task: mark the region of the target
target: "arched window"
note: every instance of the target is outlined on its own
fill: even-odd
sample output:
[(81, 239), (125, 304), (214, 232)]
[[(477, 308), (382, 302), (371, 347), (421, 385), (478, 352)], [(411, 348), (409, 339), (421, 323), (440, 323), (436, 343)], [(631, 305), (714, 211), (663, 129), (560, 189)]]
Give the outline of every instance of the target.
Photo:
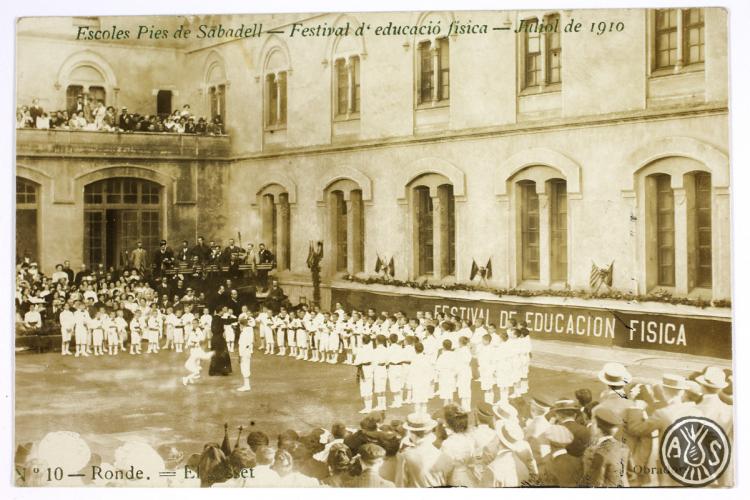
[(75, 110), (80, 98), (85, 98), (91, 105), (100, 101), (106, 105), (107, 104), (106, 85), (105, 77), (99, 69), (92, 65), (81, 65), (72, 70), (69, 76), (69, 83), (66, 89), (66, 109), (70, 110)]
[(540, 165), (527, 167), (516, 173), (509, 180), (516, 187), (511, 191), (515, 199), (513, 204), (515, 216), (516, 281), (547, 286), (568, 282), (568, 231), (567, 182), (562, 176), (561, 171), (551, 167)]
[(657, 287), (673, 288), (676, 293), (689, 293), (696, 289), (711, 289), (713, 284), (713, 201), (712, 176), (699, 161), (683, 157), (668, 157), (653, 162), (638, 172), (643, 179), (642, 190), (644, 217), (644, 235), (647, 290)]
[(331, 273), (344, 273), (355, 274), (364, 270), (364, 210), (362, 189), (357, 183), (349, 179), (339, 179), (328, 186), (326, 190), (326, 196), (328, 207), (328, 242), (327, 247), (330, 254), (329, 269)]
[(456, 258), (455, 245), (456, 228), (455, 219), (455, 201), (452, 184), (447, 178), (439, 174), (425, 174), (412, 181), (408, 186), (411, 200), (413, 255), (413, 273), (417, 276), (428, 276), (439, 279), (451, 275), (455, 275)]
[(287, 53), (278, 42), (274, 41), (272, 45), (265, 54), (263, 68), (263, 94), (264, 126), (267, 131), (286, 129), (287, 123), (287, 84), (290, 64)]
[(212, 121), (218, 117), (226, 128), (227, 120), (227, 108), (226, 101), (228, 81), (224, 62), (216, 52), (212, 52), (208, 57), (206, 65), (205, 80), (205, 86), (209, 112)]
[(39, 191), (40, 187), (37, 183), (21, 177), (16, 177), (16, 260), (22, 259), (26, 255), (32, 260), (37, 260), (39, 257), (38, 250), (38, 224), (40, 195)]
[(262, 242), (269, 248), (276, 258), (277, 270), (290, 270), (291, 257), (290, 252), (290, 238), (291, 234), (290, 227), (290, 212), (289, 195), (285, 188), (277, 184), (267, 186), (259, 193), (260, 201)]

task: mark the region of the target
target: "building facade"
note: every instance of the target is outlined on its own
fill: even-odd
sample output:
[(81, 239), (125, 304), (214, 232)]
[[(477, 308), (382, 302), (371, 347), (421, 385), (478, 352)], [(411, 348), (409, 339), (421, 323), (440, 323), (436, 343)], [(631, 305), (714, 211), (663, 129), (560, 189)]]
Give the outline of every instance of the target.
[[(108, 26), (135, 22), (126, 18), (56, 19), (43, 26), (19, 24), (18, 105), (37, 97), (46, 109), (61, 109), (80, 90), (101, 96), (108, 104), (155, 113), (189, 103), (196, 114), (223, 117), (227, 136), (19, 130), (17, 142), (17, 249), (35, 252), (45, 270), (66, 258), (75, 264), (103, 259), (110, 263), (136, 238), (193, 241), (197, 235), (222, 242), (241, 233), (243, 242), (266, 242), (278, 257), (277, 275), (293, 294), (309, 294), (310, 276), (306, 263), (310, 241), (324, 241), (324, 287), (350, 287), (347, 276), (374, 276), (377, 260), (392, 261), (394, 279), (450, 286), (469, 283), (472, 263), (491, 264), (490, 288), (558, 292), (590, 289), (592, 265), (612, 268), (612, 289), (639, 295), (661, 292), (683, 299), (729, 300), (731, 295), (727, 13), (721, 9), (693, 9), (392, 13), (162, 18), (171, 28), (263, 23), (263, 29), (284, 32), (231, 40), (196, 40), (168, 45), (71, 40), (75, 23)], [(342, 29), (370, 25), (364, 36), (290, 36), (296, 25)], [(416, 27), (417, 34), (384, 34), (387, 27)], [(449, 26), (463, 26), (483, 33), (449, 33)], [(142, 24), (156, 24), (160, 18), (142, 18)], [(515, 33), (523, 23), (532, 30)]]

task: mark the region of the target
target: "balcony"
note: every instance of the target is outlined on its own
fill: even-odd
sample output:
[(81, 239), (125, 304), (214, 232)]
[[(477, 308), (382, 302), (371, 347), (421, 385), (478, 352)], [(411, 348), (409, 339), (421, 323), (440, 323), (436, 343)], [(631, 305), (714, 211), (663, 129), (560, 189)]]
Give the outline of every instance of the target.
[(210, 158), (222, 159), (230, 154), (230, 139), (228, 135), (218, 136), (164, 133), (87, 131), (54, 129), (16, 129), (16, 151), (18, 156), (91, 157), (103, 156), (108, 157), (115, 156), (125, 158), (199, 158), (203, 159)]

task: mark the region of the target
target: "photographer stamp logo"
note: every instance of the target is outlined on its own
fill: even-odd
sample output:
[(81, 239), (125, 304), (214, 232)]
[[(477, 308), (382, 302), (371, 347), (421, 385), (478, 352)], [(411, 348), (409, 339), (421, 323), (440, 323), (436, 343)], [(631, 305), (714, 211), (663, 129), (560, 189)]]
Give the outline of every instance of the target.
[(667, 428), (662, 441), (660, 451), (661, 460), (667, 473), (676, 481), (686, 486), (704, 486), (710, 484), (721, 476), (728, 466), (731, 452), (728, 439), (723, 429), (715, 421), (702, 417), (685, 417), (675, 421), (672, 425)]

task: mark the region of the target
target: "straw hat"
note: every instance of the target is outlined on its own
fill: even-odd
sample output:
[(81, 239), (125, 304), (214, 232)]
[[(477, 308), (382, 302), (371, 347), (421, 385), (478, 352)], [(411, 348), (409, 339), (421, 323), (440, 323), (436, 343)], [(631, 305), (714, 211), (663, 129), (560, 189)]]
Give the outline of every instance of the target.
[(524, 433), (520, 426), (516, 422), (510, 421), (506, 421), (503, 425), (498, 428), (498, 433), (499, 439), (505, 447), (511, 450), (515, 450), (518, 448), (524, 437)]
[(407, 421), (403, 424), (403, 428), (409, 431), (426, 432), (433, 430), (438, 423), (426, 413), (412, 413), (407, 416)]
[(695, 381), (704, 386), (715, 389), (723, 389), (728, 386), (725, 373), (721, 368), (709, 366), (705, 369), (704, 373), (698, 376)]
[(620, 387), (627, 385), (632, 378), (631, 374), (628, 371), (621, 363), (606, 363), (598, 374), (599, 380), (606, 385)]

